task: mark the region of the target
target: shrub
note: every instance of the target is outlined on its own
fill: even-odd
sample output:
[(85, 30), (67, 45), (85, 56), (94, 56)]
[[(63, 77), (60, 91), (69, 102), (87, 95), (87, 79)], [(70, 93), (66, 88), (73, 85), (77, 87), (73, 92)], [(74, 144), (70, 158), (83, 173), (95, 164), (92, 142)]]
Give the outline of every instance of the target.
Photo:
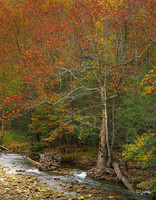
[(124, 151), (122, 153), (123, 159), (127, 161), (129, 160), (133, 160), (138, 162), (136, 163), (142, 164), (146, 167), (148, 167), (156, 161), (155, 154), (156, 147), (155, 149), (156, 144), (156, 140), (155, 136), (156, 134), (152, 133), (145, 133), (137, 138), (133, 143), (126, 145), (125, 144)]

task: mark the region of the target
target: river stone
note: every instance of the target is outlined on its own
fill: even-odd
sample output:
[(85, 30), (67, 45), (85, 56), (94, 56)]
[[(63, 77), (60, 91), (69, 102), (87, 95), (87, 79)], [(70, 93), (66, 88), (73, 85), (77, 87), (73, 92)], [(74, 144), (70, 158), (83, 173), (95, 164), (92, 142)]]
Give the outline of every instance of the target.
[(57, 198), (61, 197), (64, 192), (65, 191), (61, 191), (57, 196)]
[(93, 194), (97, 194), (98, 192), (95, 190), (92, 191)]
[(92, 197), (92, 195), (90, 194), (88, 195), (86, 195), (85, 198), (87, 199)]
[(60, 180), (60, 178), (58, 177), (54, 177), (54, 180)]
[(5, 192), (8, 193), (9, 193), (10, 189), (9, 188), (5, 188)]
[(84, 200), (84, 197), (82, 196), (77, 199), (79, 200)]
[(83, 189), (86, 189), (86, 185), (84, 185), (80, 187)]
[(69, 185), (68, 188), (73, 188), (73, 185)]
[(32, 177), (31, 180), (34, 181), (39, 179), (35, 177)]
[(62, 187), (66, 187), (66, 185), (64, 184), (59, 185)]
[(81, 189), (77, 189), (76, 192), (78, 193), (82, 193), (82, 190)]
[(77, 180), (73, 180), (71, 183), (75, 185), (78, 185), (79, 183), (79, 181)]
[(115, 199), (121, 197), (121, 195), (117, 195), (115, 196), (109, 196), (106, 198), (111, 199)]
[(147, 182), (142, 182), (138, 184), (137, 183), (136, 188), (144, 190), (146, 190), (150, 189), (149, 183)]
[(25, 170), (19, 169), (20, 170), (16, 170), (16, 172), (25, 172)]
[(66, 191), (71, 193), (72, 191), (73, 193), (73, 189), (71, 188), (67, 188), (67, 190)]
[[(25, 183), (20, 183), (21, 186), (25, 186)], [(16, 183), (16, 185), (17, 185), (17, 184)]]

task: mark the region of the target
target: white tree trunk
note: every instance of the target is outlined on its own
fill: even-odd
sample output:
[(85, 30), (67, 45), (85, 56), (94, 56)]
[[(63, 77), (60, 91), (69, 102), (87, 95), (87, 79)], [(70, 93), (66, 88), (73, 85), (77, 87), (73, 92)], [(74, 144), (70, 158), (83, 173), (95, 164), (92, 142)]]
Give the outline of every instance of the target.
[(102, 125), (100, 135), (100, 141), (98, 155), (97, 164), (96, 168), (99, 173), (105, 165), (110, 166), (111, 160), (111, 154), (109, 144), (108, 137), (108, 133), (107, 116), (107, 103), (106, 88), (106, 84), (105, 84), (101, 86), (101, 93), (102, 109)]
[(106, 79), (105, 77), (104, 92), (104, 101), (105, 115), (105, 127), (106, 131), (105, 129), (106, 135), (106, 139), (107, 153), (107, 158), (108, 156), (107, 162), (107, 166), (110, 167), (111, 161), (111, 153), (109, 143), (108, 127), (108, 121), (107, 106), (107, 100), (106, 85)]
[(100, 140), (98, 153), (97, 164), (96, 168), (99, 173), (106, 164), (106, 135), (105, 120), (105, 110), (103, 106), (102, 111), (102, 125), (100, 135)]

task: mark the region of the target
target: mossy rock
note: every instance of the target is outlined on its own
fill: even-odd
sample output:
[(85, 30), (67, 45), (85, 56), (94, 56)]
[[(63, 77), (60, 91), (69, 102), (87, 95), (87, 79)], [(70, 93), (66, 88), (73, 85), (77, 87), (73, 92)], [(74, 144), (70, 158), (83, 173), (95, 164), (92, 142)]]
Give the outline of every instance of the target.
[(145, 190), (149, 190), (150, 188), (150, 186), (148, 182), (142, 182), (136, 185), (137, 190), (138, 189)]

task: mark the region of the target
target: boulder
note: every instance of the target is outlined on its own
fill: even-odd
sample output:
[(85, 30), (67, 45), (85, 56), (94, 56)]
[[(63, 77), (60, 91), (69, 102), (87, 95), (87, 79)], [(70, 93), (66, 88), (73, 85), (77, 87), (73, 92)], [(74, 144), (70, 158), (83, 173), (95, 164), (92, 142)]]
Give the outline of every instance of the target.
[(142, 182), (136, 185), (137, 190), (138, 189), (145, 190), (149, 190), (150, 188), (150, 186), (148, 182)]

